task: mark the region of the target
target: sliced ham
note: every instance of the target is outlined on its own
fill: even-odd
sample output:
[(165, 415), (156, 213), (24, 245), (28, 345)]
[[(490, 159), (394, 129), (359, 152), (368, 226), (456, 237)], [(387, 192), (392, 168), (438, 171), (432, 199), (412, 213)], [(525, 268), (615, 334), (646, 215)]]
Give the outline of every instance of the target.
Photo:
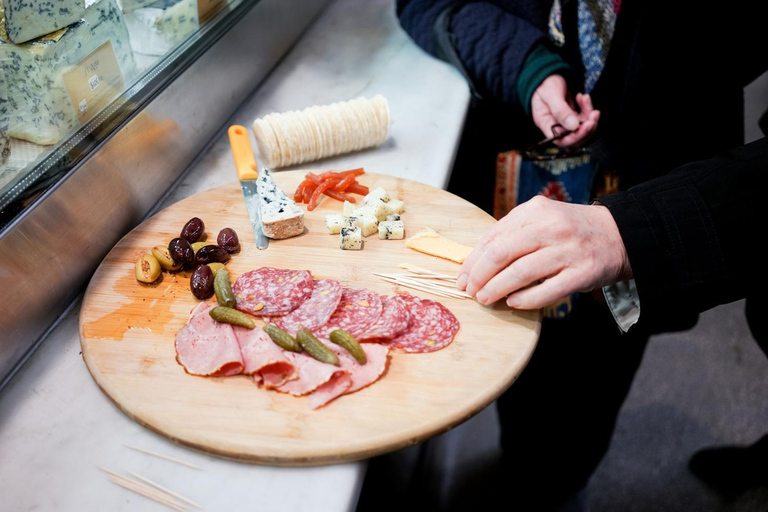
[(301, 329), (313, 330), (327, 323), (337, 307), (342, 297), (342, 287), (338, 281), (326, 279), (319, 279), (315, 281), (311, 295), (298, 308), (284, 316), (278, 317), (275, 321), (276, 325), (293, 336)]
[(298, 373), (294, 363), (287, 357), (287, 352), (274, 343), (267, 333), (260, 327), (249, 329), (242, 327), (234, 327), (233, 330), (240, 348), (244, 364), (243, 373), (255, 376), (255, 380), (269, 388), (277, 387), (290, 380), (297, 378)]
[(335, 345), (330, 347), (338, 356), (340, 361), (341, 367), (349, 372), (352, 380), (351, 386), (346, 390), (345, 394), (352, 393), (370, 385), (378, 380), (387, 368), (388, 361), (389, 347), (385, 345), (368, 343), (361, 345), (366, 355), (366, 363), (361, 365), (341, 347)]
[(242, 373), (244, 364), (239, 345), (231, 325), (217, 322), (210, 316), (209, 312), (213, 305), (202, 302), (193, 312), (189, 321), (179, 332), (176, 337), (175, 344), (177, 361), (182, 365), (187, 372), (193, 375), (210, 376), (228, 376)]

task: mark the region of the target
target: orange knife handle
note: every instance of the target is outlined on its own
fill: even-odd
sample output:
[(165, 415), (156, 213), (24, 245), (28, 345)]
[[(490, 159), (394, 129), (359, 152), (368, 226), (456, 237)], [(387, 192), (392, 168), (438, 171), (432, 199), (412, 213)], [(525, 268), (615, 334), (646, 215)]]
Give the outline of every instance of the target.
[(238, 125), (231, 125), (228, 130), (228, 134), (238, 176), (241, 181), (247, 181), (254, 180), (258, 178), (257, 166), (253, 151), (250, 143), (248, 131), (244, 126)]

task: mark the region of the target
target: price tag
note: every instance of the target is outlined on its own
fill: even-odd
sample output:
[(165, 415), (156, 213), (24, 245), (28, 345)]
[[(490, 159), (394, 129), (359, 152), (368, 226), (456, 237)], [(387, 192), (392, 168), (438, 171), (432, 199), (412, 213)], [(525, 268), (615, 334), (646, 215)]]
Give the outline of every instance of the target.
[(125, 83), (110, 40), (108, 40), (88, 56), (63, 74), (63, 79), (78, 118), (82, 125), (93, 117), (106, 106), (125, 89)]
[(226, 0), (197, 0), (198, 10), (198, 18), (201, 25), (206, 22), (219, 12), (226, 3)]

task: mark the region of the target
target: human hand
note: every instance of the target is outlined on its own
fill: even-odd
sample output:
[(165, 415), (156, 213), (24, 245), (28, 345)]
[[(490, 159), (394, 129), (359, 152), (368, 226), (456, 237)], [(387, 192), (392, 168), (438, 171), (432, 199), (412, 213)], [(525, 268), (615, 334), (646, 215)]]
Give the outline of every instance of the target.
[[(553, 142), (560, 147), (567, 147), (582, 144), (588, 140), (596, 131), (600, 115), (600, 111), (593, 108), (591, 97), (587, 94), (576, 93), (576, 104), (573, 102), (565, 80), (562, 76), (554, 74), (547, 77), (539, 86), (534, 93), (531, 100), (531, 110), (534, 123), (547, 137), (555, 136), (554, 125), (560, 125), (571, 133)], [(577, 105), (579, 111), (574, 110)]]
[(632, 274), (625, 248), (618, 229), (609, 210), (605, 206), (573, 204), (549, 199), (543, 196), (536, 196), (513, 209), (484, 235), (459, 270), (458, 285), (482, 304), (488, 305), (508, 295), (506, 302), (511, 307), (519, 309), (537, 309), (551, 304), (575, 292), (586, 292), (630, 278)]

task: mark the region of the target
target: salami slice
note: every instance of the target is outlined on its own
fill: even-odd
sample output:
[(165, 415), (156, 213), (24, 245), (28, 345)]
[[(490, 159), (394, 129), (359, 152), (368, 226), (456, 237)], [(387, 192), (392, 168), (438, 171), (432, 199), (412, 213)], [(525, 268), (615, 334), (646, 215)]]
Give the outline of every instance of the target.
[(237, 300), (237, 309), (255, 316), (278, 316), (285, 315), (298, 308), (312, 293), (314, 282), (310, 272), (305, 270), (294, 270), (263, 267), (238, 276), (232, 288)]
[(382, 301), (378, 294), (367, 290), (344, 288), (341, 299), (337, 307), (326, 324), (315, 330), (315, 335), (328, 340), (330, 332), (336, 329), (341, 329), (346, 331), (356, 338), (366, 332), (368, 327), (376, 322), (382, 310)]
[(400, 296), (382, 296), (382, 311), (377, 320), (362, 335), (358, 337), (358, 341), (381, 339), (385, 340), (392, 339), (406, 330), (408, 326), (410, 315), (405, 302)]
[(322, 326), (326, 324), (337, 307), (342, 297), (342, 287), (338, 281), (326, 279), (320, 279), (315, 281), (312, 293), (299, 307), (288, 314), (276, 319), (275, 324), (293, 336), (302, 328), (312, 330)]
[(451, 343), (459, 329), (458, 319), (444, 306), (438, 302), (430, 299), (424, 299), (408, 295), (400, 296), (405, 302), (410, 314), (410, 321), (406, 331), (392, 339), (387, 345), (409, 352), (432, 352), (443, 348)]

